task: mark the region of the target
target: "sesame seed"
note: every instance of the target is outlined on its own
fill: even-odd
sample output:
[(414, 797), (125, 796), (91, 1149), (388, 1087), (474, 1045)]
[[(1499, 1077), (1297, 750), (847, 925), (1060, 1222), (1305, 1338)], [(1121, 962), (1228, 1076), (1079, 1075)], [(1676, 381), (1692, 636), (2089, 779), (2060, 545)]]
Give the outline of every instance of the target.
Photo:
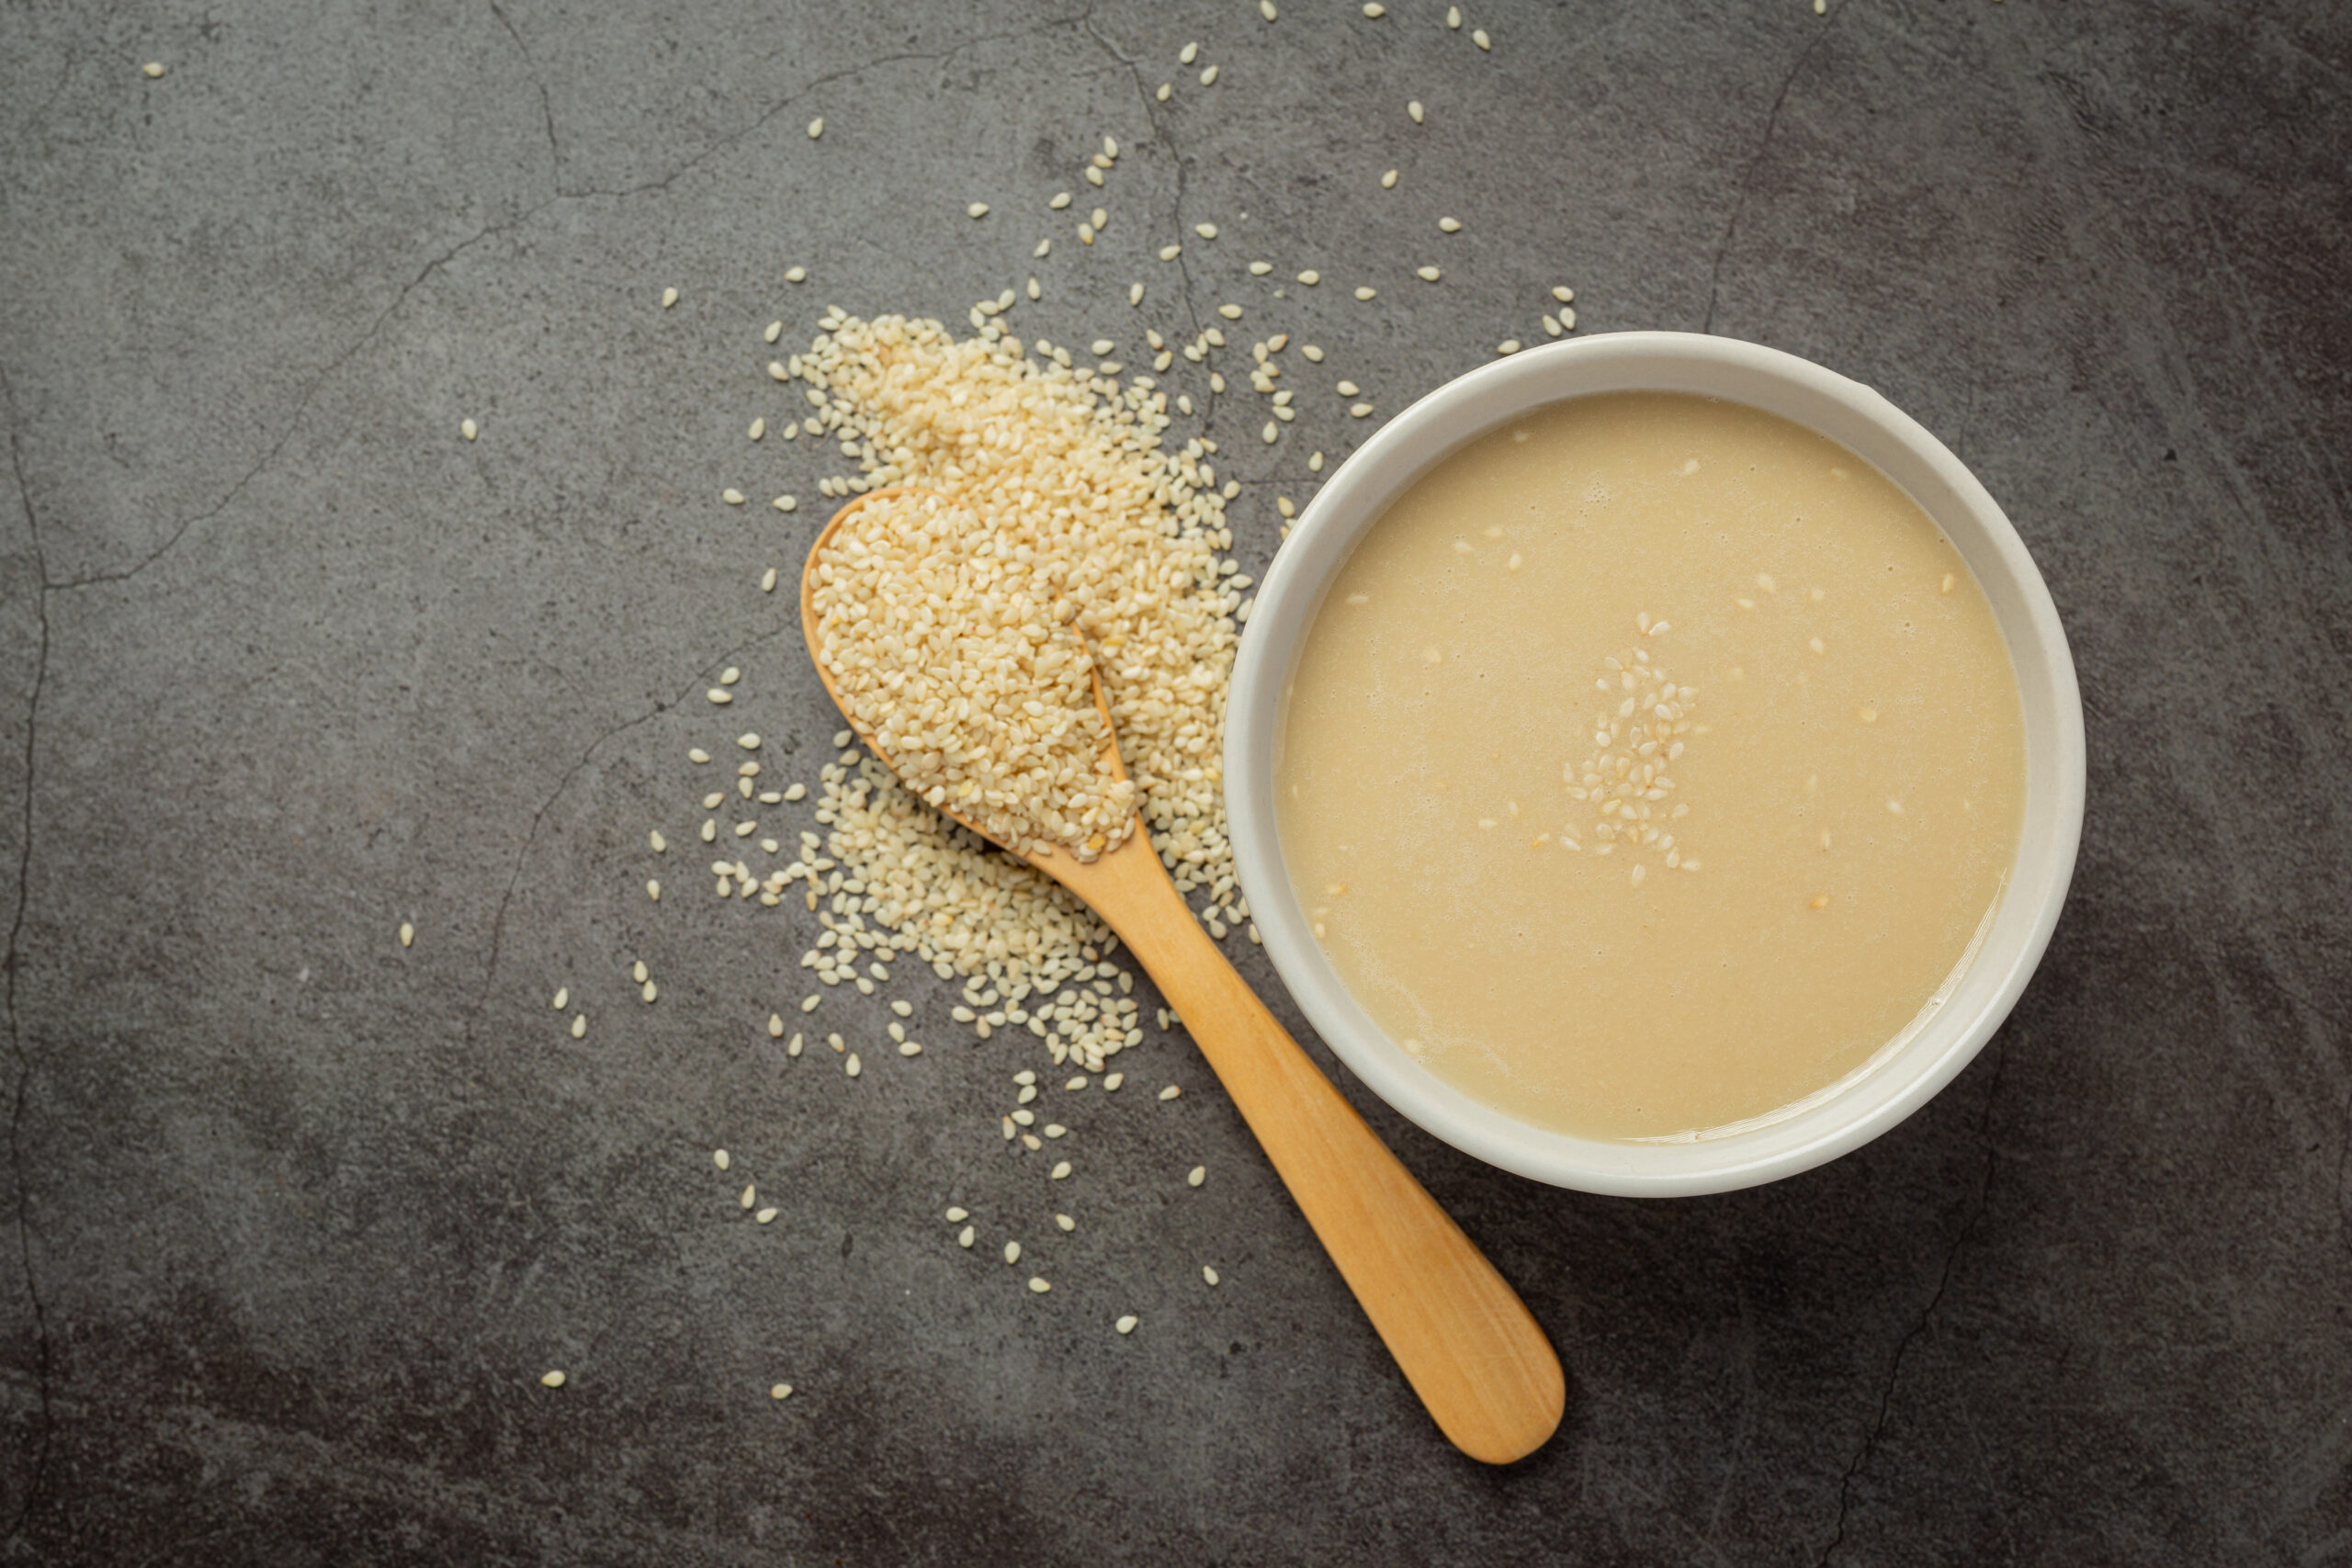
[[(1472, 38), (1475, 44), (1482, 51), (1491, 51), (1491, 40), (1489, 35), (1483, 29), (1473, 29)], [(1824, 1), (1816, 0), (1816, 10)]]
[(756, 1185), (747, 1185), (739, 1196), (739, 1205), (742, 1210), (749, 1211), (753, 1208), (756, 1201)]
[(1550, 292), (1555, 300), (1564, 304), (1572, 303), (1575, 297), (1573, 288), (1566, 286), (1555, 286)]
[(1272, 0), (1260, 0), (1260, 11), (1264, 20), (1270, 23), (1277, 19), (1277, 9)]
[(150, 62), (142, 65), (141, 69), (143, 74), (150, 79), (160, 79), (166, 73), (166, 68), (161, 62)]
[(736, 743), (740, 748), (749, 750), (756, 750), (762, 746), (762, 738), (757, 732), (746, 732), (737, 737)]
[(1057, 1163), (1052, 1168), (1049, 1174), (1049, 1179), (1057, 1180), (1067, 1179), (1071, 1173), (1071, 1165), (1069, 1161), (1064, 1160)]
[(819, 995), (813, 994), (805, 998), (800, 1005), (800, 1009), (804, 1013), (812, 1012), (820, 1003), (820, 998)]
[(1182, 1091), (1179, 1086), (1171, 1084), (1160, 1090), (1158, 1097), (1162, 1101), (1171, 1100), (1180, 1097)]
[[(1320, 273), (1313, 269), (1306, 269), (1296, 275), (1296, 280), (1304, 286), (1314, 287), (1320, 282)], [(1319, 350), (1307, 350), (1309, 358), (1320, 358)]]
[(1114, 1324), (1115, 1332), (1123, 1336), (1130, 1335), (1137, 1325), (1138, 1319), (1134, 1314), (1121, 1315)]
[(849, 1053), (844, 1063), (844, 1071), (849, 1077), (855, 1078), (861, 1075), (862, 1066), (859, 1055), (855, 1053)]
[(1394, 188), (1398, 179), (1399, 172), (1396, 167), (1387, 170), (1381, 175), (1379, 183), (1384, 189)]
[(1131, 284), (1129, 293), (1129, 300), (1131, 307), (1139, 306), (1144, 297), (1145, 291), (1145, 285), (1139, 281)]
[(1042, 1277), (1032, 1277), (1027, 1282), (1027, 1289), (1034, 1293), (1043, 1294), (1048, 1292), (1052, 1288), (1049, 1282)]
[(1438, 221), (1438, 226), (1442, 232), (1450, 234), (1460, 231), (1463, 226), (1460, 220), (1450, 216), (1443, 216)]
[(568, 987), (559, 988), (552, 998), (551, 1008), (560, 1011), (568, 1005), (569, 998)]
[(1217, 1271), (1213, 1266), (1204, 1265), (1202, 1269), (1202, 1273), (1204, 1282), (1213, 1288), (1219, 1283), (1219, 1276)]
[(550, 1370), (541, 1375), (539, 1381), (543, 1386), (552, 1389), (559, 1389), (564, 1386), (567, 1381), (567, 1374), (560, 1370)]
[(1056, 194), (1048, 202), (1049, 209), (1059, 210), (1069, 208), (1073, 199), (1072, 193), (1066, 190)]
[(1520, 352), (1522, 345), (1518, 339), (1508, 339), (1498, 344), (1497, 352), (1500, 355), (1507, 355)]
[(1217, 306), (1217, 313), (1227, 320), (1238, 320), (1243, 312), (1241, 306), (1231, 303), (1225, 303)]
[(811, 140), (820, 139), (825, 128), (825, 122), (821, 116), (809, 121), (807, 127), (807, 135)]
[(1425, 281), (1432, 283), (1438, 282), (1442, 276), (1439, 268), (1433, 265), (1425, 265), (1417, 269), (1417, 276)]
[(1360, 419), (1367, 417), (1374, 412), (1374, 405), (1369, 402), (1360, 401), (1351, 405), (1349, 411), (1351, 417)]
[(1195, 225), (1194, 231), (1201, 239), (1213, 241), (1217, 237), (1219, 230), (1214, 222), (1203, 222)]
[(1197, 58), (1199, 47), (1198, 42), (1189, 42), (1180, 51), (1179, 59), (1181, 64), (1191, 65)]
[(1368, 19), (1378, 19), (1385, 16), (1385, 7), (1376, 0), (1369, 0), (1362, 7), (1362, 14)]
[(1074, 1232), (1077, 1224), (1072, 1217), (1065, 1213), (1057, 1213), (1054, 1217), (1057, 1226), (1065, 1233)]
[(1003, 1260), (1008, 1267), (1017, 1263), (1022, 1254), (1021, 1245), (1016, 1241), (1008, 1241), (1003, 1247)]
[(1341, 397), (1350, 398), (1357, 397), (1361, 390), (1359, 385), (1351, 380), (1342, 379), (1336, 383), (1336, 390)]
[(1199, 77), (1200, 85), (1205, 87), (1214, 85), (1218, 76), (1220, 68), (1216, 65), (1211, 65), (1203, 71)]
[(1205, 1178), (1205, 1166), (1196, 1166), (1190, 1170), (1186, 1178), (1187, 1185), (1197, 1188), (1204, 1184)]
[(728, 1171), (731, 1163), (731, 1157), (728, 1150), (721, 1147), (713, 1151), (712, 1156), (716, 1168), (722, 1172)]
[(661, 300), (662, 307), (665, 309), (674, 307), (680, 297), (680, 291), (674, 287), (664, 288)]
[(776, 1218), (780, 1211), (776, 1208), (772, 1206), (760, 1209), (753, 1215), (754, 1223), (763, 1225), (770, 1224)]
[(460, 433), (463, 439), (469, 442), (476, 441), (479, 430), (476, 421), (469, 417), (460, 420)]
[(1449, 6), (1446, 17), (1446, 24), (1449, 28), (1458, 30), (1462, 24), (1462, 17), (1458, 7)]
[(1324, 351), (1316, 344), (1309, 344), (1302, 346), (1300, 353), (1311, 363), (1321, 363), (1324, 358)]
[(689, 748), (687, 754), (690, 761), (697, 764), (707, 763), (711, 759), (709, 753), (701, 747)]
[(1424, 109), (1422, 105), (1418, 99), (1408, 102), (1407, 112), (1414, 124), (1420, 124), (1424, 122)]
[(1542, 325), (1547, 335), (1553, 337), (1560, 337), (1563, 328), (1557, 318), (1547, 313), (1541, 317)]
[(1154, 96), (1157, 101), (1165, 102), (1170, 97), (1172, 91), (1172, 85), (1168, 83), (1161, 83), (1155, 91)]
[(582, 1038), (587, 1031), (587, 1021), (584, 1013), (574, 1015), (571, 1027), (571, 1035), (576, 1039)]
[(708, 701), (717, 705), (727, 705), (733, 701), (732, 694), (723, 688), (714, 687), (707, 690), (706, 694)]
[(794, 1388), (790, 1383), (779, 1382), (770, 1387), (769, 1393), (772, 1400), (781, 1401), (790, 1396)]
[(976, 1227), (966, 1225), (958, 1234), (956, 1237), (957, 1246), (967, 1250), (974, 1246), (976, 1239)]
[(1573, 309), (1563, 308), (1557, 314), (1564, 330), (1573, 331), (1577, 323), (1577, 314)]

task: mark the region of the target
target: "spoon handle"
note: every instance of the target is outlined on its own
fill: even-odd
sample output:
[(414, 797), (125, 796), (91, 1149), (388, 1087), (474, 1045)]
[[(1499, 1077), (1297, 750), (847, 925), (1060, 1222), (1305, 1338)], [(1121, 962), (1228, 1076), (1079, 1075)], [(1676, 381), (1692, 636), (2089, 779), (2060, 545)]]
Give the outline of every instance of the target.
[(1446, 1437), (1464, 1453), (1487, 1463), (1510, 1463), (1540, 1448), (1557, 1427), (1566, 1402), (1563, 1371), (1541, 1328), (1510, 1287), (1276, 1021), (1199, 925), (1139, 829), (1118, 850), (1081, 867), (1065, 857), (1047, 868), (1092, 904), (1133, 951), (1176, 1010), (1408, 1379)]

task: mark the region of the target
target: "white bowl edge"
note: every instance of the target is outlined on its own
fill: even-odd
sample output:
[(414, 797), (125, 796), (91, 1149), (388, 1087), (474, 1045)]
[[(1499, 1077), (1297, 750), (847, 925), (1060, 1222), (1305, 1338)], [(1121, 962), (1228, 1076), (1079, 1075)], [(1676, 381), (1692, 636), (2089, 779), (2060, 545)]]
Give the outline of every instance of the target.
[[(1306, 508), (1259, 586), (1237, 660), (1226, 721), (1224, 765), (1238, 876), (1272, 963), (1315, 1030), (1375, 1094), (1434, 1135), (1486, 1161), (1543, 1182), (1610, 1195), (1679, 1196), (1728, 1190), (1790, 1176), (1849, 1152), (1909, 1116), (1966, 1066), (2007, 1016), (2048, 946), (2071, 880), (2085, 803), (2085, 746), (2078, 687), (2068, 645), (2046, 586), (2014, 527), (1976, 478), (1931, 434), (1871, 389), (1793, 355), (1731, 339), (1676, 333), (1622, 333), (1553, 344), (1484, 366), (1437, 389), (1399, 413), (1340, 466)], [(2027, 777), (2022, 835), (2007, 889), (1984, 943), (1941, 1010), (1917, 1035), (1834, 1097), (1770, 1126), (1690, 1143), (1615, 1143), (1537, 1128), (1461, 1093), (1393, 1043), (1342, 985), (1311, 935), (1283, 863), (1272, 793), (1285, 687), (1327, 587), (1363, 531), (1430, 465), (1519, 412), (1565, 399), (1615, 390), (1687, 391), (1752, 405), (1818, 431), (1871, 462), (1915, 499), (1952, 542), (1990, 599), (2018, 675), (2026, 731)]]

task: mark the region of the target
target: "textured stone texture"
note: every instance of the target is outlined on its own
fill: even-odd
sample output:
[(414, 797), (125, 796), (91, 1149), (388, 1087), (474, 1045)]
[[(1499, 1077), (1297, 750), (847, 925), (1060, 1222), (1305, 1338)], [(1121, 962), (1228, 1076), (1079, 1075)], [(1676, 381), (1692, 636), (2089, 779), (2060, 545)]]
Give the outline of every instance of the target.
[[(1043, 6), (121, 4), (28, 0), (0, 17), (0, 919), (7, 923), (0, 1221), (0, 1559), (51, 1562), (2334, 1562), (2352, 1560), (2352, 1063), (2345, 1023), (2352, 716), (2350, 15), (2339, 6), (1980, 3), (1475, 6), (1491, 55), (1409, 0), (1377, 25), (1334, 3)], [(688, 743), (757, 727), (789, 776), (810, 776), (833, 725), (762, 567), (796, 562), (818, 520), (821, 450), (742, 439), (752, 413), (783, 412), (757, 329), (780, 314), (801, 341), (824, 302), (947, 316), (1037, 274), (1014, 330), (1078, 344), (1188, 321), (1224, 299), (1316, 341), (1388, 412), (1536, 325), (1549, 284), (1573, 283), (1585, 329), (1700, 328), (1787, 346), (1876, 385), (1952, 446), (2013, 513), (2074, 635), (2090, 726), (2092, 804), (2072, 905), (2038, 978), (1999, 1039), (1940, 1099), (1872, 1146), (1797, 1180), (1711, 1200), (1639, 1204), (1548, 1190), (1484, 1168), (1365, 1106), (1555, 1335), (1573, 1388), (1557, 1440), (1506, 1473), (1462, 1461), (1430, 1428), (1187, 1044), (1153, 1033), (1120, 1098), (1072, 1097), (1072, 1182), (1006, 1156), (993, 1122), (1023, 1049), (956, 1041), (946, 989), (908, 966), (925, 1058), (885, 1055), (876, 1005), (832, 995), (814, 1021), (869, 1043), (864, 1079), (778, 1051), (760, 1021), (796, 998), (804, 922), (714, 902), (699, 870)], [(1367, 430), (1317, 389), (1280, 447), (1259, 447), (1255, 407), (1211, 415), (1240, 479), (1240, 554), (1260, 565), (1311, 446), (1340, 455)], [(1043, 204), (1059, 187), (1115, 214), (1091, 252)], [(1057, 1288), (1033, 1299), (994, 1250), (1017, 1235)], [(724, 726), (696, 694), (729, 661), (750, 671)], [(1125, 148), (1104, 198), (1076, 178), (1103, 132)], [(718, 504), (724, 485), (804, 497), (797, 515)], [(668, 898), (643, 897), (651, 824), (669, 830)], [(748, 1178), (786, 1209), (761, 1230), (733, 1202)], [(547, 999), (567, 983), (593, 1021), (575, 1044)], [(1203, 91), (1174, 57), (1194, 37), (1223, 78)], [(961, 1253), (938, 1212), (972, 1206), (983, 1243)], [(647, 1008), (625, 972), (641, 955), (664, 987)]]

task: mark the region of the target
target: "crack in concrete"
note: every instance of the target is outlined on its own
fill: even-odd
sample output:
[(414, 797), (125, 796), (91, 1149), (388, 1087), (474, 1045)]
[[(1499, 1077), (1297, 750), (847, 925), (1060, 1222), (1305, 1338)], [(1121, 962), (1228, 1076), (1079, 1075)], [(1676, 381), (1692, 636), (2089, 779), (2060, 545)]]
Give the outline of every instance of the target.
[(1718, 301), (1721, 273), (1724, 257), (1732, 243), (1752, 186), (1753, 178), (1771, 143), (1779, 118), (1793, 83), (1827, 35), (1826, 27), (1844, 8), (1840, 5), (1815, 32), (1814, 38), (1799, 54), (1781, 82), (1770, 108), (1755, 148), (1739, 175), (1734, 203), (1712, 260), (1708, 299), (1701, 331), (1711, 333)]
[(22, 1039), (17, 994), (23, 935), (29, 907), (29, 875), (33, 849), (38, 722), (50, 649), (48, 598), (51, 590), (21, 441), (22, 427), (11, 378), (0, 368), (0, 401), (7, 411), (11, 464), (33, 549), (39, 634), (33, 680), (28, 700), (23, 762), (24, 798), (17, 868), (18, 888), (4, 958), (0, 960), (0, 1009), (4, 1009), (16, 1078), (8, 1112), (8, 1159), (16, 1193), (14, 1219), (34, 1335), (40, 1433), (22, 1501), (2, 1540), (17, 1540), (40, 1497), (53, 1448), (52, 1357), (45, 1305), (40, 1294), (32, 1258), (30, 1205), (22, 1150), (22, 1127), (28, 1100), (30, 1061)]
[[(1138, 62), (1122, 53), (1096, 25), (1092, 7), (1077, 18), (1077, 26), (1127, 74), (1136, 90), (1147, 123), (1168, 150), (1176, 168), (1176, 188), (1170, 205), (1170, 220), (1180, 250), (1175, 261), (1181, 281), (1180, 297), (1195, 341), (1203, 331), (1191, 265), (1182, 247), (1184, 226), (1182, 215), (1192, 161), (1179, 147), (1174, 134), (1161, 122), (1151, 90), (1147, 85)], [(1213, 389), (1204, 393), (1206, 407), (1199, 417), (1202, 434), (1211, 434), (1219, 395)]]
[(326, 381), (361, 351), (428, 278), (465, 251), (492, 236), (520, 227), (558, 199), (551, 197), (508, 220), (486, 226), (427, 261), (350, 344), (319, 369), (302, 389), (282, 432), (213, 506), (183, 519), (165, 539), (130, 567), (48, 583), (47, 590), (61, 592), (130, 581), (173, 551), (195, 527), (224, 513), (277, 458), (300, 427), (302, 416)]
[(487, 0), (489, 8), (514, 43), (523, 57), (526, 70), (539, 98), (545, 129), (550, 149), (552, 164), (550, 188), (561, 195), (563, 159), (548, 92), (544, 79), (539, 73), (529, 48), (497, 0)]
[(857, 78), (889, 66), (910, 62), (944, 63), (967, 51), (989, 42), (1016, 40), (1043, 35), (1071, 25), (1080, 18), (1059, 18), (1031, 28), (977, 35), (942, 51), (899, 52), (874, 57), (858, 64), (810, 79), (733, 130), (718, 137), (658, 179), (615, 189), (587, 188), (556, 191), (559, 197), (624, 199), (665, 189), (717, 154), (752, 135), (787, 109), (824, 87)]
[(1984, 1168), (1975, 1197), (1942, 1261), (1935, 1288), (1917, 1319), (1895, 1348), (1881, 1393), (1875, 1419), (1840, 1477), (1838, 1508), (1830, 1540), (1815, 1562), (1815, 1568), (1827, 1568), (1833, 1554), (1843, 1540), (1850, 1510), (1852, 1483), (1871, 1455), (1889, 1421), (1901, 1369), (1913, 1345), (1928, 1330), (1951, 1282), (1959, 1256), (1971, 1238), (1988, 1204), (1990, 1189), (1997, 1156), (1990, 1137), (1990, 1125), (2006, 1064), (2006, 1034), (1996, 1045), (1994, 1069), (1976, 1132), (1984, 1144)]

